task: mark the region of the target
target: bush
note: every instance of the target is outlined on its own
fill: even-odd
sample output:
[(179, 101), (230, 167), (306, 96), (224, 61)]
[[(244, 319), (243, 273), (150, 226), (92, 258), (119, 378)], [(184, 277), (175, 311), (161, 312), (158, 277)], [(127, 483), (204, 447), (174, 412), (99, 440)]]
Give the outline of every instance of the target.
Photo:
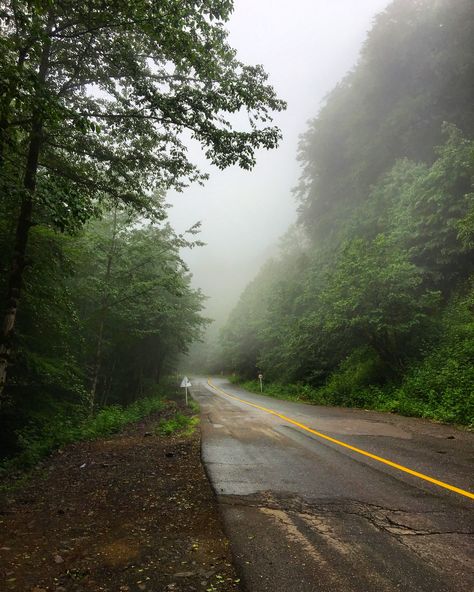
[(394, 410), (404, 414), (409, 413), (448, 422), (470, 425), (474, 425), (474, 368), (472, 364), (473, 352), (469, 353), (473, 343), (468, 348), (465, 343), (459, 343), (457, 347), (446, 346), (430, 355), (421, 363), (411, 369), (400, 387), (394, 394), (397, 400), (397, 404)]
[(194, 430), (194, 428), (199, 421), (199, 417), (185, 415), (178, 412), (171, 418), (167, 420), (162, 420), (155, 429), (155, 433), (162, 436), (169, 436), (177, 432), (181, 432), (185, 435), (190, 435)]
[(116, 405), (103, 408), (94, 417), (88, 417), (81, 406), (56, 407), (55, 413), (51, 415), (49, 407), (43, 407), (42, 412), (31, 416), (28, 425), (17, 432), (19, 451), (14, 457), (0, 461), (0, 474), (15, 470), (29, 468), (51, 452), (63, 446), (76, 441), (91, 440), (118, 432), (125, 425), (136, 421), (164, 408), (165, 404), (162, 395), (157, 395), (138, 400), (126, 408)]
[(359, 407), (364, 407), (373, 405), (375, 401), (383, 397), (381, 389), (377, 388), (383, 377), (387, 375), (388, 368), (371, 348), (358, 348), (343, 361), (338, 370), (330, 376), (325, 386), (319, 389), (319, 393), (329, 404)]
[[(318, 404), (325, 404), (326, 402), (320, 394), (318, 390), (306, 384), (285, 384), (273, 382), (264, 383), (263, 390), (264, 395), (285, 400), (302, 401), (309, 401)], [(244, 381), (237, 377), (231, 377), (230, 381), (235, 384), (239, 385), (248, 391), (260, 394), (260, 384), (258, 380), (252, 381)]]
[(405, 374), (402, 384), (393, 392), (394, 410), (404, 414), (417, 415), (445, 422), (474, 426), (474, 367), (472, 361), (474, 357), (474, 291), (471, 286), (464, 295), (459, 295), (448, 304), (440, 323), (440, 337), (421, 361), (414, 363)]

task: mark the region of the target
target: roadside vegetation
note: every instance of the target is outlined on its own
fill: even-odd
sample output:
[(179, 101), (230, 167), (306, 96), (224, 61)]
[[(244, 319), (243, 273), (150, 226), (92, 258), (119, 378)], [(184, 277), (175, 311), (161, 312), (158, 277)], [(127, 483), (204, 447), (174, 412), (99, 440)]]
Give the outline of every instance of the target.
[[(0, 466), (16, 463), (29, 466), (49, 451), (71, 441), (110, 433), (162, 405), (156, 387), (209, 322), (202, 314), (204, 295), (191, 286), (191, 275), (180, 254), (181, 249), (199, 247), (199, 223), (178, 235), (167, 222), (166, 193), (208, 178), (189, 159), (183, 137), (192, 137), (202, 148), (210, 162), (222, 169), (232, 165), (252, 169), (257, 149), (277, 147), (281, 133), (272, 123), (272, 113), (286, 108), (267, 81), (263, 67), (242, 64), (228, 43), (225, 25), (233, 10), (232, 2), (165, 0), (161, 1), (84, 3), (39, 1), (3, 2), (0, 14), (0, 299), (3, 305), (0, 334)], [(247, 130), (235, 128), (231, 121), (236, 111), (247, 114), (253, 125)]]
[(474, 119), (471, 82), (474, 77), (474, 22), (471, 1), (407, 2), (396, 0), (377, 18), (365, 44), (357, 67), (335, 88), (301, 140), (299, 154), (303, 173), (297, 190), (299, 221), (282, 239), (279, 255), (268, 261), (243, 293), (222, 333), (221, 347), (213, 365), (252, 382), (243, 384), (258, 392), (257, 373), (265, 374), (265, 393), (307, 399), (318, 403), (372, 408), (469, 425), (474, 423)]
[(188, 406), (184, 406), (181, 389), (177, 388), (168, 378), (155, 388), (155, 393), (138, 399), (127, 406), (115, 404), (100, 408), (96, 413), (90, 414), (86, 408), (78, 404), (70, 408), (60, 404), (54, 409), (42, 406), (27, 426), (17, 432), (17, 453), (0, 461), (0, 477), (7, 478), (7, 487), (11, 486), (8, 477), (13, 476), (17, 479), (28, 476), (28, 470), (36, 465), (41, 460), (53, 452), (75, 442), (95, 440), (119, 433), (129, 424), (135, 424), (143, 420), (152, 421), (155, 416), (161, 417), (151, 432), (159, 436), (178, 435), (188, 437), (192, 435), (199, 424), (200, 407), (196, 401), (190, 398)]
[(159, 422), (155, 429), (155, 433), (162, 436), (169, 436), (178, 433), (184, 435), (191, 435), (194, 431), (195, 427), (199, 424), (199, 417), (196, 415), (189, 416), (179, 412), (177, 412), (170, 418)]
[(55, 412), (47, 408), (41, 409), (32, 419), (28, 426), (18, 431), (17, 436), (17, 449), (16, 454), (0, 462), (0, 477), (5, 476), (14, 471), (24, 471), (35, 465), (39, 461), (50, 453), (71, 443), (86, 440), (93, 440), (119, 432), (122, 428), (128, 424), (134, 423), (152, 414), (163, 410), (167, 406), (163, 394), (142, 398), (126, 407), (115, 405), (104, 407), (95, 414), (91, 416), (86, 413), (83, 407), (66, 408), (59, 404)]
[[(184, 403), (182, 389), (165, 393), (173, 399), (164, 401), (165, 407), (114, 435), (63, 447), (60, 452), (45, 459), (22, 479), (0, 481), (0, 507), (1, 517), (0, 540), (0, 573), (6, 574), (1, 592), (43, 590), (92, 591), (105, 590), (142, 591), (146, 582), (146, 590), (215, 590), (221, 592), (238, 592), (238, 578), (232, 564), (229, 541), (223, 533), (217, 503), (201, 463), (200, 434), (174, 433), (171, 438), (152, 434), (159, 419), (169, 417), (177, 411), (184, 415), (192, 412)], [(114, 431), (120, 415), (114, 413)], [(132, 413), (134, 419), (142, 414)]]

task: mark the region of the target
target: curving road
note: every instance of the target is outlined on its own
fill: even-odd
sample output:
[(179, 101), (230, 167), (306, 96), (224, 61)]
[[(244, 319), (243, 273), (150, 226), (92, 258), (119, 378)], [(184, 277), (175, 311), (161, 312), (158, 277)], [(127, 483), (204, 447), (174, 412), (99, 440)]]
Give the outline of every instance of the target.
[(383, 592), (388, 591), (471, 592), (474, 588), (474, 498), (474, 434), (421, 420), (367, 411), (316, 406), (279, 400), (249, 393), (221, 378), (198, 378), (193, 381), (192, 393), (202, 406), (202, 458), (218, 499), (244, 589), (250, 592)]

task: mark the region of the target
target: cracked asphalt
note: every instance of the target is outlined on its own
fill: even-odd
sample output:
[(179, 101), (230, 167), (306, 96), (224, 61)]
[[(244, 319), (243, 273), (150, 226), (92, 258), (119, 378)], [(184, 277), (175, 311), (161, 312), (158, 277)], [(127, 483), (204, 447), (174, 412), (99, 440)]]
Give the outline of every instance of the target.
[[(212, 485), (216, 493), (243, 587), (248, 592), (381, 592), (388, 591), (471, 592), (474, 588), (474, 502), (470, 499), (314, 436), (270, 414), (230, 398), (211, 388), (203, 378), (193, 380), (193, 396), (200, 402), (202, 413), (202, 458)], [(274, 410), (327, 435), (467, 491), (474, 491), (474, 434), (423, 420), (361, 410), (324, 407), (284, 401), (252, 394), (220, 378), (213, 378), (212, 383), (227, 393)]]

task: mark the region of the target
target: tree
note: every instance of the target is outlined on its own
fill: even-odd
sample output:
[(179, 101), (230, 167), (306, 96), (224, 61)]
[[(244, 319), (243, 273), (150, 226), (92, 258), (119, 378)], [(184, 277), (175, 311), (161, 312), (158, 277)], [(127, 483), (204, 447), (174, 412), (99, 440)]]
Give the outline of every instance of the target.
[(344, 245), (321, 298), (325, 304), (325, 324), (328, 331), (345, 332), (352, 347), (368, 344), (375, 350), (383, 361), (396, 370), (403, 369), (404, 357), (410, 353), (409, 343), (416, 330), (420, 329), (439, 300), (439, 293), (428, 290), (423, 286), (423, 272), (409, 261), (406, 254), (396, 249), (388, 238), (380, 234), (373, 242), (356, 239)]
[(357, 65), (334, 89), (302, 138), (299, 149), (299, 159), (302, 165), (302, 173), (297, 195), (300, 201), (300, 219), (315, 241), (338, 243), (343, 225), (365, 201), (371, 188), (391, 169), (398, 158), (430, 164), (436, 159), (434, 148), (442, 142), (442, 125), (444, 121), (454, 124), (469, 138), (474, 134), (474, 116), (471, 81), (474, 77), (474, 48), (471, 41), (474, 29), (474, 19), (471, 0), (412, 0), (394, 0), (376, 19), (364, 45)]
[(472, 305), (474, 230), (474, 115), (472, 99), (474, 14), (471, 0), (395, 0), (377, 18), (365, 44), (358, 65), (333, 90), (301, 141), (299, 157), (303, 168), (297, 194), (300, 200), (300, 227), (307, 232), (305, 252), (298, 259), (288, 250), (249, 285), (223, 331), (227, 338), (223, 361), (246, 377), (258, 365), (271, 381), (303, 382), (317, 388), (316, 399), (338, 404), (373, 406), (467, 423), (472, 415)]
[[(392, 204), (388, 214), (392, 228), (392, 232), (399, 245), (409, 253), (410, 260), (425, 271), (430, 280), (431, 286), (442, 289), (445, 294), (449, 293), (453, 285), (467, 277), (474, 269), (472, 250), (460, 240), (460, 227), (468, 218), (470, 209), (474, 203), (474, 142), (464, 136), (458, 128), (446, 123), (443, 127), (446, 138), (444, 143), (435, 149), (437, 158), (431, 167), (418, 167), (420, 173), (412, 178), (412, 182), (399, 189), (397, 198)], [(414, 167), (412, 163), (402, 163), (404, 168)]]
[(194, 237), (199, 228), (193, 227), (184, 236), (176, 235), (168, 225), (141, 225), (136, 218), (124, 212), (114, 212), (103, 220), (89, 224), (85, 233), (76, 242), (76, 276), (72, 283), (81, 320), (86, 348), (83, 364), (88, 370), (87, 404), (90, 410), (110, 399), (117, 401), (132, 400), (147, 390), (147, 385), (157, 383), (164, 368), (175, 360), (176, 356), (186, 351), (189, 344), (198, 338), (207, 321), (201, 315), (203, 297), (201, 293), (192, 289), (187, 269), (179, 254), (179, 249), (185, 247), (192, 248), (201, 244)]
[[(246, 66), (237, 59), (235, 52), (227, 43), (224, 24), (232, 12), (232, 2), (219, 0), (107, 1), (88, 0), (80, 3), (69, 0), (26, 2), (8, 1), (0, 3), (0, 43), (2, 51), (0, 113), (0, 187), (5, 197), (19, 205), (0, 344), (0, 397), (5, 384), (24, 273), (29, 232), (39, 210), (46, 214), (49, 225), (63, 230), (82, 224), (106, 203), (124, 204), (153, 219), (163, 218), (162, 202), (153, 197), (171, 186), (181, 190), (187, 182), (201, 181), (205, 178), (188, 159), (185, 143), (189, 137), (201, 144), (211, 162), (222, 168), (235, 164), (249, 169), (255, 164), (255, 149), (276, 147), (281, 133), (269, 124), (272, 110), (282, 110), (285, 104), (276, 97), (261, 66)], [(233, 130), (230, 115), (245, 110), (249, 116), (248, 130)]]

